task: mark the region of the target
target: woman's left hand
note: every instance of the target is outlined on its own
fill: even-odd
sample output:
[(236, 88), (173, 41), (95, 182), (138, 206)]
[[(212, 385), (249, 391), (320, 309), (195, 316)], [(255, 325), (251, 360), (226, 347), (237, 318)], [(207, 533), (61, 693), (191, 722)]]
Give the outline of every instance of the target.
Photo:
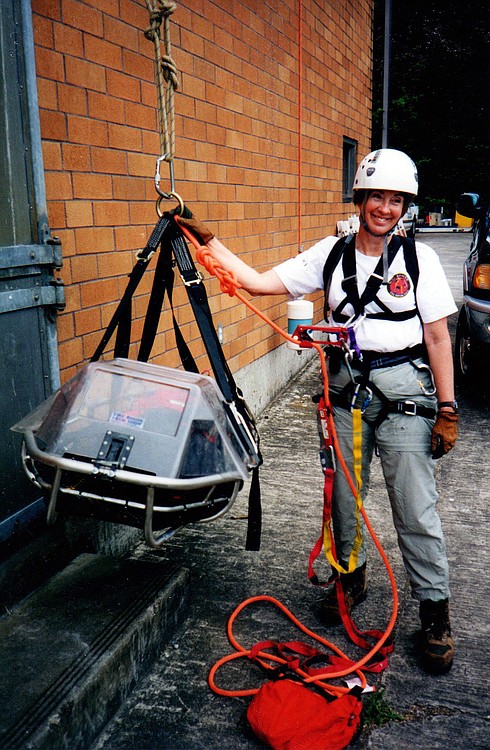
[(448, 411), (439, 411), (432, 432), (431, 446), (432, 458), (437, 459), (448, 453), (455, 445), (458, 435), (458, 414)]

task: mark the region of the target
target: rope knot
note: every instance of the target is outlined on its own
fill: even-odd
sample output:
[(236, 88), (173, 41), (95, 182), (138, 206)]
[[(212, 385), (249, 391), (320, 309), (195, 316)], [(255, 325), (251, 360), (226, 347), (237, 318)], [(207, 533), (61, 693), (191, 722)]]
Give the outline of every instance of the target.
[(145, 38), (152, 42), (158, 43), (160, 35), (159, 31), (161, 23), (161, 16), (159, 22), (152, 17), (150, 17), (151, 25), (145, 29), (144, 34)]
[(209, 249), (202, 245), (196, 249), (196, 257), (199, 263), (204, 266), (209, 273), (217, 278), (220, 284), (220, 288), (223, 293), (227, 293), (231, 297), (235, 296), (236, 290), (242, 287), (237, 280), (235, 273), (223, 269), (213, 257)]
[(149, 41), (160, 40), (160, 30), (163, 20), (168, 18), (175, 10), (177, 6), (176, 3), (159, 0), (160, 9), (152, 5), (147, 1), (150, 19), (150, 26), (144, 31), (144, 35)]
[(179, 83), (177, 73), (177, 69), (176, 65), (174, 61), (169, 55), (163, 55), (161, 61), (161, 67), (163, 75), (166, 81), (171, 84), (174, 89), (178, 89)]

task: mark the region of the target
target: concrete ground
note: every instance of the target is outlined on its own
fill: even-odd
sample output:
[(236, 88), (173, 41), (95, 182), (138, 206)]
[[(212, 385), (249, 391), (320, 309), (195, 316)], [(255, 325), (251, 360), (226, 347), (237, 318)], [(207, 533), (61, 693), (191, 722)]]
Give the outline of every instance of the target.
[[(261, 552), (245, 552), (247, 491), (243, 490), (231, 511), (220, 520), (182, 530), (160, 551), (152, 551), (142, 545), (134, 551), (134, 559), (161, 561), (190, 570), (190, 617), (90, 750), (254, 750), (264, 747), (247, 726), (245, 714), (250, 698), (218, 697), (207, 686), (207, 674), (217, 659), (232, 650), (226, 637), (226, 623), (234, 608), (248, 597), (266, 594), (279, 599), (308, 627), (331, 640), (354, 658), (358, 652), (345, 638), (341, 627), (326, 631), (318, 620), (318, 606), (323, 594), (307, 581), (307, 557), (321, 527), (322, 477), (317, 455), (315, 409), (310, 397), (318, 391), (318, 366), (315, 360), (260, 417), (259, 424), (264, 462), (261, 472), (263, 511), (263, 531)], [(455, 450), (438, 462), (439, 509), (445, 531), (452, 578), (452, 619), (457, 651), (454, 666), (447, 676), (430, 677), (421, 670), (417, 657), (418, 605), (409, 595), (378, 460), (374, 460), (371, 490), (366, 506), (367, 514), (388, 555), (396, 577), (400, 603), (395, 649), (386, 671), (372, 682), (384, 690), (380, 695), (397, 718), (380, 726), (367, 721), (354, 749), (409, 750), (415, 747), (445, 750), (482, 750), (489, 747), (488, 663), (490, 654), (488, 620), (490, 595), (487, 533), (490, 495), (487, 475), (490, 397), (476, 390), (458, 395), (461, 404), (460, 439)], [(370, 540), (368, 565), (369, 597), (356, 611), (358, 626), (383, 628), (391, 612), (391, 595), (388, 577), (376, 549)], [(285, 640), (301, 637), (271, 605), (258, 604), (241, 615), (235, 627), (238, 640), (247, 646), (267, 638)], [(467, 234), (440, 234), (418, 237), (438, 250), (458, 303), (462, 300), (462, 265), (471, 238)], [(260, 685), (262, 676), (251, 666), (242, 663), (225, 667), (217, 676), (222, 687), (247, 687)], [(455, 315), (450, 326), (454, 334)]]

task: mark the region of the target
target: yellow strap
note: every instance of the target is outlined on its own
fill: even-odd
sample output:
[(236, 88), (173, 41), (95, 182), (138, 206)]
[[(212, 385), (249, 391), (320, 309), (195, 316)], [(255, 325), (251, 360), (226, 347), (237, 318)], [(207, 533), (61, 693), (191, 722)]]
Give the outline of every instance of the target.
[(362, 413), (360, 408), (354, 408), (352, 411), (353, 427), (353, 464), (354, 476), (357, 490), (355, 498), (356, 506), (356, 534), (350, 554), (347, 569), (338, 563), (333, 554), (333, 536), (331, 524), (331, 519), (324, 526), (323, 532), (324, 540), (324, 551), (328, 561), (335, 569), (341, 573), (351, 573), (356, 569), (358, 557), (362, 544), (362, 534), (361, 519), (362, 499), (361, 495), (362, 483)]

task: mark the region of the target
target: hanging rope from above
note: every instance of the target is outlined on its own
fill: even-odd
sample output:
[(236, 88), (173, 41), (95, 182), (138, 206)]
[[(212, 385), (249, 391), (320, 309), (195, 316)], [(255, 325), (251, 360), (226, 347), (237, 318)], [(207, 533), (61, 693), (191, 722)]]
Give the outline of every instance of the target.
[[(171, 54), (170, 27), (170, 17), (177, 7), (176, 3), (166, 0), (145, 0), (150, 16), (150, 25), (144, 33), (145, 37), (154, 43), (155, 51), (155, 70), (158, 98), (158, 114), (161, 156), (157, 159), (155, 178), (155, 187), (159, 196), (167, 199), (174, 196), (175, 185), (173, 164), (175, 149), (174, 105), (174, 92), (179, 86), (176, 66)], [(162, 161), (169, 163), (171, 189), (170, 193), (162, 191), (160, 187), (160, 166)], [(162, 54), (162, 40), (164, 47), (164, 54)], [(163, 40), (162, 37), (162, 23), (163, 25)]]

